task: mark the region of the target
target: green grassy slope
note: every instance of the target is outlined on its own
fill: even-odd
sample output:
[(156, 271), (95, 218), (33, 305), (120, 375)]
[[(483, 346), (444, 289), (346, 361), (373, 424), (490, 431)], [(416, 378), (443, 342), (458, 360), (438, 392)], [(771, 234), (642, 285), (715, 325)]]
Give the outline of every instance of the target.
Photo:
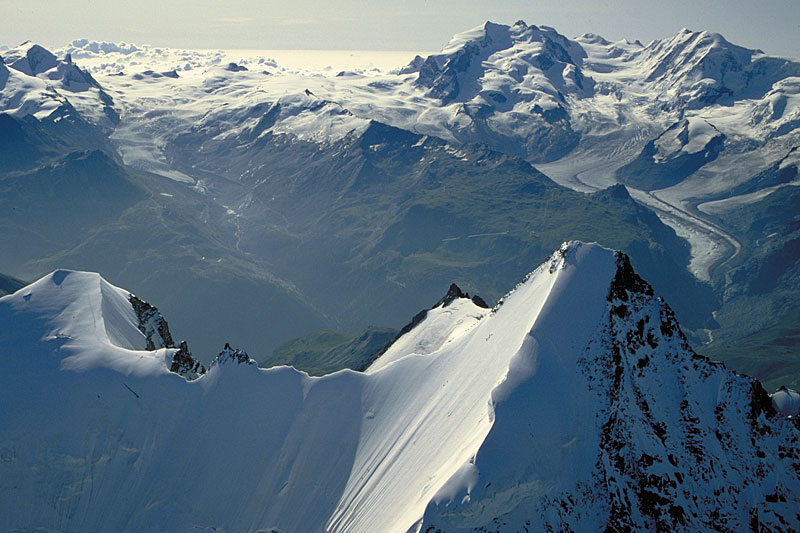
[(701, 352), (712, 359), (725, 361), (726, 365), (742, 373), (757, 377), (770, 393), (783, 385), (800, 391), (800, 309), (794, 309), (777, 318), (773, 325), (724, 345), (707, 347)]
[(361, 370), (371, 361), (371, 356), (384, 347), (398, 332), (392, 328), (370, 327), (360, 334), (356, 335), (344, 333), (329, 329), (321, 329), (304, 336), (285, 342), (275, 349), (270, 356), (259, 361), (259, 366), (266, 368), (279, 365), (289, 365), (315, 376), (328, 374), (346, 368)]

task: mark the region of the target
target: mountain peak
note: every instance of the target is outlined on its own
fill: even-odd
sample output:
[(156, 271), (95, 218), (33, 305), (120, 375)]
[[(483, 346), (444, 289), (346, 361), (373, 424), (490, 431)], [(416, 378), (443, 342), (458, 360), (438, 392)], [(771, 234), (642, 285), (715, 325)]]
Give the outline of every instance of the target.
[(367, 126), (360, 134), (360, 145), (366, 149), (373, 149), (378, 146), (386, 144), (400, 144), (406, 146), (411, 146), (417, 143), (422, 137), (422, 136), (408, 130), (392, 126), (385, 123), (374, 120), (369, 120)]
[[(455, 35), (440, 53), (429, 56), (423, 61), (417, 58), (401, 72), (418, 72), (417, 85), (428, 89), (428, 95), (442, 101), (445, 105), (455, 101), (471, 101), (480, 96), (484, 106), (497, 106), (504, 109), (513, 107), (514, 101), (523, 97), (517, 89), (499, 89), (497, 82), (506, 78), (516, 87), (520, 84), (520, 76), (524, 77), (523, 84), (535, 85), (540, 92), (544, 83), (550, 86), (554, 107), (564, 98), (564, 92), (575, 92), (583, 96), (589, 94), (592, 83), (584, 78), (579, 68), (587, 54), (578, 43), (565, 37), (552, 28), (545, 26), (526, 25), (523, 21), (509, 26), (487, 21), (482, 25)], [(540, 110), (551, 107), (548, 102), (536, 98)], [(515, 75), (508, 76), (507, 71), (513, 63)]]
[[(396, 340), (365, 373), (345, 371), (313, 379), (287, 366), (260, 371), (247, 354), (226, 344), (209, 371), (193, 385), (174, 378), (165, 367), (170, 354), (179, 373), (191, 362), (185, 342), (176, 352), (121, 349), (126, 333), (144, 342), (128, 292), (109, 285), (96, 274), (61, 270), (0, 300), (1, 346), (0, 400), (10, 431), (0, 433), (0, 447), (11, 461), (0, 461), (0, 473), (22, 475), (48, 456), (48, 469), (60, 475), (0, 489), (0, 514), (12, 529), (21, 524), (68, 530), (77, 522), (93, 530), (190, 529), (200, 514), (231, 530), (273, 528), (288, 531), (342, 531), (473, 530), (603, 530), (610, 525), (629, 530), (743, 530), (755, 520), (773, 530), (798, 529), (797, 429), (756, 382), (692, 352), (670, 309), (634, 271), (626, 255), (597, 245), (571, 241), (564, 244), (491, 311), (473, 305), (455, 284), (447, 291), (455, 300), (430, 310), (414, 328)], [(129, 499), (113, 498), (101, 506), (85, 504), (98, 493), (83, 485), (68, 494), (68, 515), (45, 505), (17, 506), (7, 503), (64, 496), (62, 480), (95, 476), (111, 494), (133, 486)], [(146, 504), (171, 494), (188, 495), (178, 511)], [(121, 450), (100, 462), (74, 460), (111, 447)], [(40, 368), (8, 364), (18, 352)], [(142, 372), (141, 360), (150, 357), (158, 372)], [(178, 453), (169, 443), (193, 443)], [(244, 513), (234, 502), (251, 501)], [(52, 356), (67, 351), (63, 362)]]
[(450, 53), (471, 45), (485, 48), (490, 46), (495, 47), (499, 47), (510, 43), (511, 28), (509, 26), (492, 22), (488, 20), (480, 25), (455, 35), (451, 39), (443, 48), (442, 53)]
[(58, 61), (55, 55), (40, 45), (28, 41), (15, 48), (3, 52), (4, 59), (11, 67), (30, 76), (35, 76), (45, 72), (57, 66)]
[(654, 41), (634, 54), (646, 70), (645, 81), (663, 86), (663, 91), (675, 94), (680, 105), (686, 105), (690, 109), (708, 106), (718, 101), (730, 103), (745, 98), (762, 98), (778, 79), (800, 74), (800, 63), (764, 56), (761, 50), (746, 48), (730, 43), (721, 34), (707, 31), (695, 32), (685, 29), (671, 38)]
[(166, 359), (170, 353), (164, 349), (171, 345), (171, 337), (165, 322), (155, 308), (125, 291), (112, 285), (97, 273), (61, 269), (57, 270), (3, 298), (0, 311), (9, 315), (8, 320), (14, 320), (26, 326), (18, 326), (36, 341), (42, 338), (53, 345), (58, 358), (46, 357), (31, 362), (36, 365), (49, 365), (57, 361), (62, 369), (83, 372), (98, 368), (109, 368), (126, 374), (143, 375), (155, 375), (167, 373)]
[[(546, 300), (523, 348), (506, 381), (493, 391), (494, 423), (471, 467), (470, 476), (462, 475), (427, 508), (422, 526), (454, 531), (469, 516), (470, 524), (501, 530), (600, 530), (610, 524), (630, 530), (721, 529), (745, 529), (754, 514), (773, 527), (785, 520), (795, 524), (797, 519), (780, 502), (796, 499), (797, 475), (793, 471), (796, 454), (779, 459), (765, 459), (797, 439), (790, 420), (777, 415), (770, 399), (756, 380), (735, 374), (691, 351), (670, 309), (636, 273), (625, 254), (579, 243), (565, 243), (554, 255), (547, 270), (538, 270), (514, 292), (490, 320), (519, 313), (519, 303), (531, 304), (531, 292), (545, 285), (554, 301)], [(595, 283), (607, 283), (605, 318), (592, 328), (585, 319), (597, 312), (585, 281), (593, 278)], [(547, 488), (544, 493), (501, 505), (502, 495), (513, 494), (533, 479)], [(525, 472), (497, 457), (528, 457), (530, 471)], [(568, 413), (579, 405), (592, 405), (592, 414), (574, 419)], [(536, 428), (558, 426), (558, 437)], [(558, 332), (554, 319), (574, 327)], [(774, 483), (775, 472), (786, 474), (785, 482)], [(529, 350), (536, 354), (532, 360), (521, 356)], [(609, 260), (615, 265), (612, 274), (608, 274)], [(775, 448), (773, 437), (784, 442)]]
[(597, 34), (591, 33), (585, 33), (580, 36), (579, 41), (594, 44), (599, 44), (605, 46), (610, 46), (612, 43), (601, 36)]
[(211, 369), (222, 366), (235, 365), (233, 366), (243, 365), (258, 368), (257, 362), (249, 357), (245, 351), (232, 348), (229, 343), (226, 342), (223, 349), (214, 360), (211, 365)]
[[(117, 114), (110, 107), (112, 100), (88, 72), (72, 62), (72, 56), (67, 54), (63, 60), (58, 59), (54, 54), (40, 45), (28, 42), (15, 48), (2, 52), (2, 58), (6, 65), (24, 77), (28, 76), (38, 78), (36, 85), (32, 85), (32, 80), (28, 79), (23, 82), (13, 84), (14, 87), (27, 88), (29, 94), (31, 86), (42, 92), (38, 106), (65, 105), (71, 107), (72, 103), (63, 97), (58, 91), (63, 90), (73, 93), (81, 93), (93, 88), (97, 90), (96, 106), (92, 106), (93, 109), (102, 109), (104, 114), (110, 118)], [(23, 108), (29, 107), (28, 111), (36, 114), (36, 109), (23, 105)], [(0, 92), (7, 81), (3, 79), (0, 83)], [(17, 102), (19, 97), (9, 99)], [(0, 67), (1, 72), (6, 67)]]
[(455, 283), (452, 283), (449, 288), (445, 296), (434, 305), (434, 307), (446, 307), (456, 299), (468, 297), (461, 290)]

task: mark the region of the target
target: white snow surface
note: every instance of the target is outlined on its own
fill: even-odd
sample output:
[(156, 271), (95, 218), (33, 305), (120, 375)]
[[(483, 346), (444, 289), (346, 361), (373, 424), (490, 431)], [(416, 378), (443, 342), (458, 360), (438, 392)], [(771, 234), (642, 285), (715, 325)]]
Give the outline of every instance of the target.
[[(190, 383), (166, 370), (170, 350), (146, 351), (125, 291), (114, 287), (95, 274), (60, 270), (0, 300), (0, 353), (5, 369), (0, 397), (5, 408), (0, 415), (0, 448), (7, 459), (0, 463), (0, 523), (3, 529), (34, 526), (65, 530), (185, 530), (220, 526), (231, 532), (273, 526), (282, 531), (408, 531), (451, 479), (468, 480), (469, 465), (495, 421), (493, 406), (537, 369), (540, 357), (574, 357), (602, 317), (608, 285), (615, 269), (614, 254), (598, 246), (575, 243), (530, 275), (490, 313), (463, 299), (437, 310), (396, 347), (364, 374), (347, 371), (316, 379), (288, 367), (263, 370), (251, 365), (213, 365), (207, 374)], [(448, 315), (452, 326), (439, 329), (440, 316)]]
[(796, 417), (800, 412), (800, 393), (794, 390), (782, 387), (780, 389), (771, 395), (771, 397), (778, 411), (785, 415)]
[[(678, 128), (673, 132), (667, 132), (655, 142), (655, 146), (658, 150), (658, 154), (653, 156), (658, 164), (665, 159), (679, 152), (683, 152), (687, 154), (693, 154), (704, 149), (709, 142), (715, 137), (720, 135), (717, 129), (707, 121), (693, 116), (692, 118), (685, 121), (682, 128)], [(687, 135), (685, 140), (681, 139), (681, 134)]]
[(146, 343), (144, 334), (136, 328), (137, 317), (128, 299), (129, 293), (110, 284), (96, 273), (57, 270), (6, 298), (6, 304), (17, 309), (22, 309), (47, 323), (47, 329), (42, 337), (43, 341), (58, 343), (63, 356), (60, 365), (61, 369), (81, 372), (101, 368), (111, 369), (125, 375), (147, 376), (167, 373), (166, 360), (175, 350), (163, 349), (152, 352), (143, 351)]
[[(417, 79), (421, 76), (417, 60), (400, 69), (413, 58), (413, 52), (206, 50), (182, 50), (80, 39), (56, 51), (51, 61), (68, 55), (95, 76), (114, 98), (116, 110), (133, 122), (152, 121), (154, 128), (138, 132), (156, 151), (171, 129), (174, 136), (196, 124), (229, 117), (258, 104), (310, 91), (322, 101), (333, 102), (359, 117), (450, 140), (486, 142), (535, 159), (536, 141), (544, 125), (541, 112), (562, 109), (568, 114), (573, 129), (593, 144), (613, 143), (612, 149), (599, 152), (614, 157), (614, 168), (624, 165), (636, 152), (618, 152), (629, 141), (636, 150), (684, 117), (689, 123), (689, 144), (680, 148), (690, 153), (705, 145), (714, 128), (727, 135), (762, 141), (798, 119), (798, 76), (783, 77), (761, 95), (750, 97), (748, 83), (757, 84), (738, 73), (725, 71), (727, 55), (743, 63), (763, 56), (728, 43), (716, 33), (683, 31), (673, 38), (644, 45), (623, 41), (611, 43), (591, 34), (571, 41), (552, 28), (519, 23), (508, 26), (487, 23), (455, 36), (442, 51), (427, 58), (440, 69), (452, 64), (459, 86), (451, 101), (438, 101)], [(737, 97), (732, 105), (710, 104), (695, 108), (685, 102), (722, 79)], [(71, 103), (91, 117), (93, 102), (76, 93), (68, 95)], [(27, 48), (39, 46), (29, 44), (2, 53), (8, 64), (17, 64)], [(341, 127), (320, 132), (317, 139), (342, 138)], [(287, 125), (275, 131), (309, 133), (310, 127)], [(56, 67), (37, 75), (46, 80)], [(482, 129), (479, 117), (485, 117), (487, 130)], [(554, 176), (569, 184), (569, 176)]]
[(101, 88), (91, 76), (68, 58), (59, 59), (49, 51), (36, 44), (28, 42), (17, 47), (2, 52), (0, 66), (0, 112), (7, 113), (20, 118), (31, 115), (40, 120), (47, 118), (58, 108), (71, 105), (80, 110), (84, 118), (105, 127), (110, 127), (109, 119), (105, 112), (106, 106)]
[[(166, 369), (174, 349), (147, 351), (126, 291), (110, 285), (97, 274), (60, 270), (0, 300), (0, 478), (0, 530), (33, 529), (68, 531), (298, 531), (413, 532), (424, 523), (449, 522), (455, 531), (490, 523), (495, 510), (516, 509), (507, 516), (520, 522), (562, 490), (580, 487), (596, 469), (599, 419), (616, 409), (604, 393), (612, 361), (600, 359), (608, 338), (609, 289), (619, 276), (617, 254), (596, 244), (567, 243), (488, 311), (464, 298), (434, 309), (364, 373), (345, 370), (316, 379), (287, 366), (260, 370), (252, 359), (241, 362), (226, 349), (207, 373), (190, 382)], [(639, 373), (638, 380), (656, 379), (645, 394), (662, 394), (665, 403), (651, 403), (657, 420), (673, 420), (683, 386), (709, 414), (719, 402), (733, 402), (742, 413), (747, 412), (749, 380), (720, 370), (698, 377), (686, 368), (676, 375), (671, 367), (689, 364), (673, 351), (677, 336), (667, 349), (644, 349), (661, 373)], [(663, 304), (653, 298), (627, 324), (646, 319), (656, 329)], [(599, 499), (585, 517), (574, 518), (581, 527), (603, 521)], [(757, 480), (746, 501), (757, 501), (763, 492)], [(751, 422), (731, 420), (732, 428), (749, 428)], [(636, 445), (654, 446), (643, 432)], [(643, 424), (632, 418), (620, 418), (620, 424)], [(480, 502), (469, 508), (474, 490)], [(711, 416), (702, 430), (711, 432)]]
[(35, 76), (31, 76), (5, 65), (0, 64), (0, 110), (15, 116), (23, 117), (29, 115), (33, 115), (38, 118), (44, 118), (64, 103), (64, 99), (55, 90), (44, 81)]

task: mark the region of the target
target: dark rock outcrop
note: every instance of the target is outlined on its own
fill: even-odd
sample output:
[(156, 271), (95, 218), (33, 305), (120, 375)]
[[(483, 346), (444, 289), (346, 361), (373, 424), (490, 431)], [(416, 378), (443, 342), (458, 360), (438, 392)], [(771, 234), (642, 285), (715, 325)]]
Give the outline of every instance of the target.
[[(145, 337), (147, 350), (156, 350), (162, 348), (175, 348), (175, 344), (166, 321), (156, 307), (130, 293), (128, 298), (138, 318), (137, 327)], [(205, 373), (206, 369), (199, 361), (194, 358), (188, 348), (186, 341), (182, 341), (174, 354), (170, 366), (170, 371), (179, 374), (188, 380), (194, 379)]]
[(258, 365), (256, 361), (250, 358), (246, 352), (242, 350), (232, 348), (229, 343), (225, 343), (223, 350), (219, 354), (212, 363), (211, 367), (233, 363), (237, 365), (243, 364), (257, 367)]
[(170, 371), (181, 375), (188, 380), (195, 379), (206, 372), (205, 367), (198, 361), (194, 359), (188, 348), (186, 341), (182, 341), (178, 349), (173, 355)]
[(155, 350), (161, 348), (174, 348), (175, 346), (173, 339), (169, 330), (168, 324), (156, 307), (130, 293), (129, 300), (138, 318), (138, 329), (146, 336), (146, 350)]

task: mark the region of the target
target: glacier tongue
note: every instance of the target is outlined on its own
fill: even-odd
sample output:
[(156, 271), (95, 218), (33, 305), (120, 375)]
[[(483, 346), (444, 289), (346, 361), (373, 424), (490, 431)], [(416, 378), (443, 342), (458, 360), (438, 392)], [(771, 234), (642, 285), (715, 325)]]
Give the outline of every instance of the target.
[(754, 523), (797, 526), (798, 482), (797, 431), (791, 419), (777, 413), (758, 383), (692, 354), (670, 311), (632, 271), (625, 256), (592, 244), (568, 243), (489, 311), (462, 297), (430, 311), (363, 374), (346, 370), (316, 379), (290, 368), (257, 369), (243, 352), (227, 347), (209, 371), (189, 382), (167, 369), (175, 348), (150, 350), (128, 293), (89, 273), (58, 271), (0, 301), (0, 357), (3, 367), (0, 387), (0, 529), (41, 528), (64, 530), (184, 530), (215, 527), (233, 531), (272, 528), (281, 531), (401, 531), (433, 527), (448, 530), (596, 529), (617, 524), (637, 529), (719, 527), (740, 529)]

